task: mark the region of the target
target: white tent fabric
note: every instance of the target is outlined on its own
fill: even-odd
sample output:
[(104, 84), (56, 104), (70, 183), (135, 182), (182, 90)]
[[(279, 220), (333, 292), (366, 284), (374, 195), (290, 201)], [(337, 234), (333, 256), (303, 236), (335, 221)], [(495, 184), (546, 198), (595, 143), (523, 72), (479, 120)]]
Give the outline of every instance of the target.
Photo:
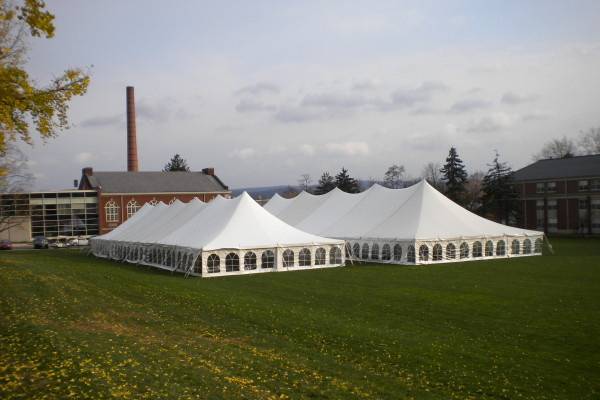
[(337, 188), (325, 195), (317, 196), (303, 192), (294, 199), (284, 199), (276, 194), (265, 206), (266, 210), (302, 230), (314, 234), (347, 240), (352, 258), (393, 263), (422, 263), (487, 258), (493, 258), (540, 254), (543, 237), (543, 233), (504, 225), (483, 218), (463, 208), (440, 193), (424, 180), (406, 189), (391, 189), (376, 185), (359, 194), (348, 194)]
[(345, 261), (343, 252), (344, 240), (330, 239), (304, 232), (282, 221), (265, 210), (248, 195), (244, 193), (234, 199), (217, 198), (206, 204), (196, 199), (186, 203), (176, 201), (168, 206), (163, 203), (153, 206), (146, 204), (133, 216), (110, 233), (91, 239), (92, 253), (97, 256), (153, 266), (194, 275), (212, 276), (337, 266), (343, 265)]

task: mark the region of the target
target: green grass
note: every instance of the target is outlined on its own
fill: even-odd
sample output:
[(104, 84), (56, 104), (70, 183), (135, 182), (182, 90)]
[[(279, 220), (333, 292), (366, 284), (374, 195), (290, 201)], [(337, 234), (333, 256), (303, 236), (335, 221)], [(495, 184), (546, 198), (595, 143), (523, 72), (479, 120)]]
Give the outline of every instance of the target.
[(258, 398), (326, 398), (511, 399), (598, 398), (600, 394), (600, 239), (553, 239), (555, 255), (488, 261), (411, 267), (367, 265), (333, 269), (207, 279), (185, 278), (146, 268), (95, 259), (76, 251), (21, 251), (0, 253), (0, 398)]

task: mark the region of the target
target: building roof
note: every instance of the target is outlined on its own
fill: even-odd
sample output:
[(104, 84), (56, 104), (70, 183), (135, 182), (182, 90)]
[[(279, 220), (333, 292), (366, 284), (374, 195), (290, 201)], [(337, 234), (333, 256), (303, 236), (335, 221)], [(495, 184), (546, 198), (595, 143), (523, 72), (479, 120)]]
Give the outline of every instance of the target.
[(516, 171), (513, 176), (516, 181), (529, 181), (566, 178), (591, 177), (600, 177), (600, 154), (598, 155), (578, 156), (574, 157), (557, 159), (548, 159), (540, 160), (521, 169)]
[(93, 171), (93, 174), (84, 174), (82, 181), (86, 179), (92, 189), (99, 189), (104, 193), (196, 193), (229, 192), (228, 188), (217, 176), (201, 172), (185, 172), (181, 171), (175, 172), (100, 172)]

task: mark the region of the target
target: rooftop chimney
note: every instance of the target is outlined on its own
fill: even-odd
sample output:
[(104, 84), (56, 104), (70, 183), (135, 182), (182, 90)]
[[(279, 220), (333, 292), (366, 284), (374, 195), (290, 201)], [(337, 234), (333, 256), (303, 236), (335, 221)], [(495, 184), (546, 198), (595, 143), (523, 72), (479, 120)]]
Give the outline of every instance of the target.
[(127, 171), (132, 172), (138, 172), (137, 144), (136, 139), (136, 125), (135, 108), (134, 87), (128, 86), (126, 89), (127, 120)]
[(214, 176), (215, 175), (214, 168), (211, 167), (202, 169), (203, 174)]

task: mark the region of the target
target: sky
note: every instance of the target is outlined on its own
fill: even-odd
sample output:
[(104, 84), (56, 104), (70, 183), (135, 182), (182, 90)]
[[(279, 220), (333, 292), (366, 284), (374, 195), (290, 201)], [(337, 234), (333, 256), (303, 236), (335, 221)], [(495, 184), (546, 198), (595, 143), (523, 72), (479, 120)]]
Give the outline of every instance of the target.
[(126, 171), (125, 86), (135, 86), (137, 113), (138, 155), (141, 170), (159, 171), (176, 152), (184, 156), (193, 171), (213, 166), (218, 176), (232, 188), (296, 184), (301, 174), (309, 174), (315, 182), (325, 170), (335, 175), (344, 166), (355, 178), (380, 180), (391, 164), (404, 164), (408, 176), (418, 178), (427, 162), (443, 162), (451, 145), (456, 147), (469, 172), (486, 170), (496, 151), (514, 170), (526, 166), (545, 141), (562, 136), (576, 138), (581, 131), (600, 126), (600, 1), (591, 1), (263, 1), (103, 1), (47, 0), (47, 7), (56, 17), (56, 35), (52, 40), (31, 39), (27, 69), (39, 84), (47, 83), (67, 68), (82, 67), (92, 75), (88, 94), (72, 101), (69, 114), (72, 126), (54, 139), (24, 147), (38, 191), (69, 188), (87, 165), (99, 171)]

